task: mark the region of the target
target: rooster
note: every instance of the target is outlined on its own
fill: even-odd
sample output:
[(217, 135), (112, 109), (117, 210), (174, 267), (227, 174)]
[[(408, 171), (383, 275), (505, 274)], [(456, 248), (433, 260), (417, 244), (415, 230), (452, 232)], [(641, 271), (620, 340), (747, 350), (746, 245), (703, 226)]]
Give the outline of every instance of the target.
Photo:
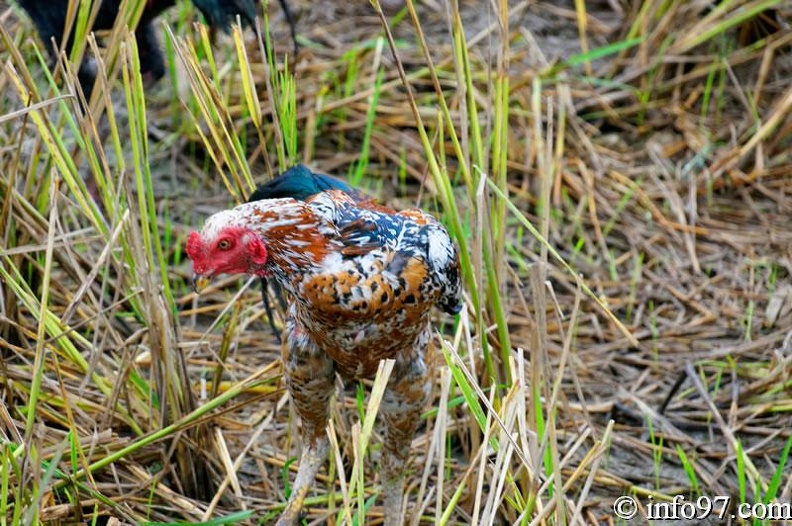
[[(150, 82), (160, 79), (165, 73), (165, 62), (157, 40), (154, 21), (161, 13), (175, 4), (175, 0), (145, 0), (145, 6), (136, 33), (142, 75)], [(70, 0), (16, 0), (27, 13), (35, 25), (47, 49), (52, 52), (51, 39), (60, 45), (64, 36)], [(258, 4), (257, 0), (193, 0), (194, 5), (202, 12), (211, 28), (227, 31), (239, 15), (243, 23), (254, 25)], [(101, 0), (93, 26), (94, 30), (106, 30), (112, 28), (119, 13), (121, 0)], [(78, 69), (78, 77), (87, 97), (90, 97), (96, 75), (96, 65), (91, 61), (85, 60)], [(292, 38), (296, 37), (294, 21), (287, 0), (279, 0), (291, 30)], [(67, 32), (70, 36), (65, 48), (68, 55), (72, 46), (73, 28)]]
[(264, 197), (208, 217), (201, 232), (189, 234), (186, 251), (193, 264), (195, 282), (198, 290), (218, 274), (245, 274), (274, 279), (292, 298), (285, 326), (284, 365), (285, 382), (302, 423), (301, 434), (303, 449), (292, 494), (277, 524), (294, 524), (298, 519), (305, 498), (327, 456), (329, 445), (325, 432), (336, 373), (345, 378), (373, 378), (381, 359), (396, 360), (379, 412), (384, 441), (381, 466), (386, 524), (401, 524), (403, 477), (411, 441), (432, 388), (425, 356), (431, 343), (430, 317), (434, 305), (451, 315), (461, 311), (461, 286), (457, 249), (443, 226), (431, 216), (417, 209), (396, 212), (367, 200), (341, 182), (297, 166), (275, 179), (257, 195)]

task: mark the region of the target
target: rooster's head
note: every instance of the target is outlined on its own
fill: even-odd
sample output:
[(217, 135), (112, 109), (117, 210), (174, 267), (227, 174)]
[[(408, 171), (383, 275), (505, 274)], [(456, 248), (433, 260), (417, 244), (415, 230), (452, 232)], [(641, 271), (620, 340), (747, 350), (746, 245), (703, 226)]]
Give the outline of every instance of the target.
[(262, 239), (251, 229), (241, 226), (228, 226), (218, 225), (214, 215), (206, 224), (202, 232), (193, 231), (187, 239), (186, 250), (187, 254), (193, 263), (193, 283), (197, 292), (203, 289), (214, 276), (221, 274), (247, 274), (261, 276), (266, 276), (265, 265), (267, 261), (267, 249)]

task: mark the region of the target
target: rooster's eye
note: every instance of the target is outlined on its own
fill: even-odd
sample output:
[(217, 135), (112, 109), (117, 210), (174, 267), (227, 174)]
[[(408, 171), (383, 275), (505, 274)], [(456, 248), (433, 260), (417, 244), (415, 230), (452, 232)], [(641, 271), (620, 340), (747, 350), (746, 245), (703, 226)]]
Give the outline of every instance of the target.
[(231, 242), (226, 239), (222, 239), (218, 244), (218, 248), (221, 250), (227, 250), (232, 247), (231, 246)]

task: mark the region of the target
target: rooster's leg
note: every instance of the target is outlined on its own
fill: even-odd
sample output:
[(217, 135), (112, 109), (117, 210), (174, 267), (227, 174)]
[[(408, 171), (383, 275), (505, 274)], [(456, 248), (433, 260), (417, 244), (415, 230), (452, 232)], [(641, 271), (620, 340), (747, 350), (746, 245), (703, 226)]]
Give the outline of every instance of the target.
[(297, 524), (304, 500), (312, 486), (318, 472), (327, 457), (329, 447), (326, 431), (330, 399), (334, 390), (334, 368), (332, 360), (308, 340), (304, 333), (295, 329), (290, 322), (287, 326), (289, 352), (284, 357), (284, 369), (286, 382), (295, 408), (302, 420), (301, 435), (303, 448), (297, 475), (292, 488), (292, 492), (285, 509), (278, 521), (276, 526), (284, 526)]
[(268, 291), (268, 285), (271, 283), (272, 288), (277, 297), (282, 309), (285, 310), (286, 306), (281, 293), (279, 292), (280, 288), (275, 281), (268, 282), (267, 277), (260, 277), (262, 301), (269, 325), (278, 344), (282, 343), (281, 336), (281, 331), (279, 331), (275, 325), (272, 307), (269, 300)]
[(412, 440), (419, 426), (421, 414), (425, 408), (431, 394), (431, 383), (424, 357), (424, 347), (415, 350), (413, 355), (404, 359), (398, 359), (382, 401), (379, 412), (379, 419), (383, 437), (383, 446), (380, 472), (381, 476), (384, 501), (384, 525), (389, 526), (402, 525), (402, 509), (404, 474)]

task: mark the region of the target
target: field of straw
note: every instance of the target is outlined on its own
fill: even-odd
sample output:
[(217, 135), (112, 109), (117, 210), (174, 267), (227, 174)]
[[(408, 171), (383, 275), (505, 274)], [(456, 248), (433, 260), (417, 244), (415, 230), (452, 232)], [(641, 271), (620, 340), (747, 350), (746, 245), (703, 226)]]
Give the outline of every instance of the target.
[[(268, 324), (256, 281), (228, 277), (196, 296), (190, 285), (191, 266), (184, 253), (185, 237), (211, 213), (245, 200), (255, 186), (297, 162), (339, 177), (394, 207), (420, 206), (439, 216), (461, 247), (466, 308), (456, 318), (438, 314), (433, 355), (434, 394), (412, 446), (406, 489), (408, 524), (541, 524), (676, 523), (778, 522), (792, 498), (792, 5), (780, 0), (491, 0), (428, 0), (385, 3), (293, 0), (300, 50), (295, 58), (287, 26), (276, 2), (262, 9), (269, 57), (252, 28), (217, 35), (214, 43), (193, 6), (183, 1), (159, 20), (169, 73), (158, 83), (143, 90), (134, 43), (123, 21), (134, 21), (147, 0), (131, 0), (117, 27), (94, 40), (78, 32), (76, 53), (104, 56), (90, 111), (84, 111), (72, 65), (51, 62), (29, 19), (15, 3), (0, 4), (0, 524), (270, 524), (286, 503), (300, 455), (299, 425), (282, 382), (279, 344)], [(331, 453), (307, 501), (304, 524), (379, 524), (382, 520), (376, 406), (369, 405), (371, 381), (339, 385), (330, 425)]]

